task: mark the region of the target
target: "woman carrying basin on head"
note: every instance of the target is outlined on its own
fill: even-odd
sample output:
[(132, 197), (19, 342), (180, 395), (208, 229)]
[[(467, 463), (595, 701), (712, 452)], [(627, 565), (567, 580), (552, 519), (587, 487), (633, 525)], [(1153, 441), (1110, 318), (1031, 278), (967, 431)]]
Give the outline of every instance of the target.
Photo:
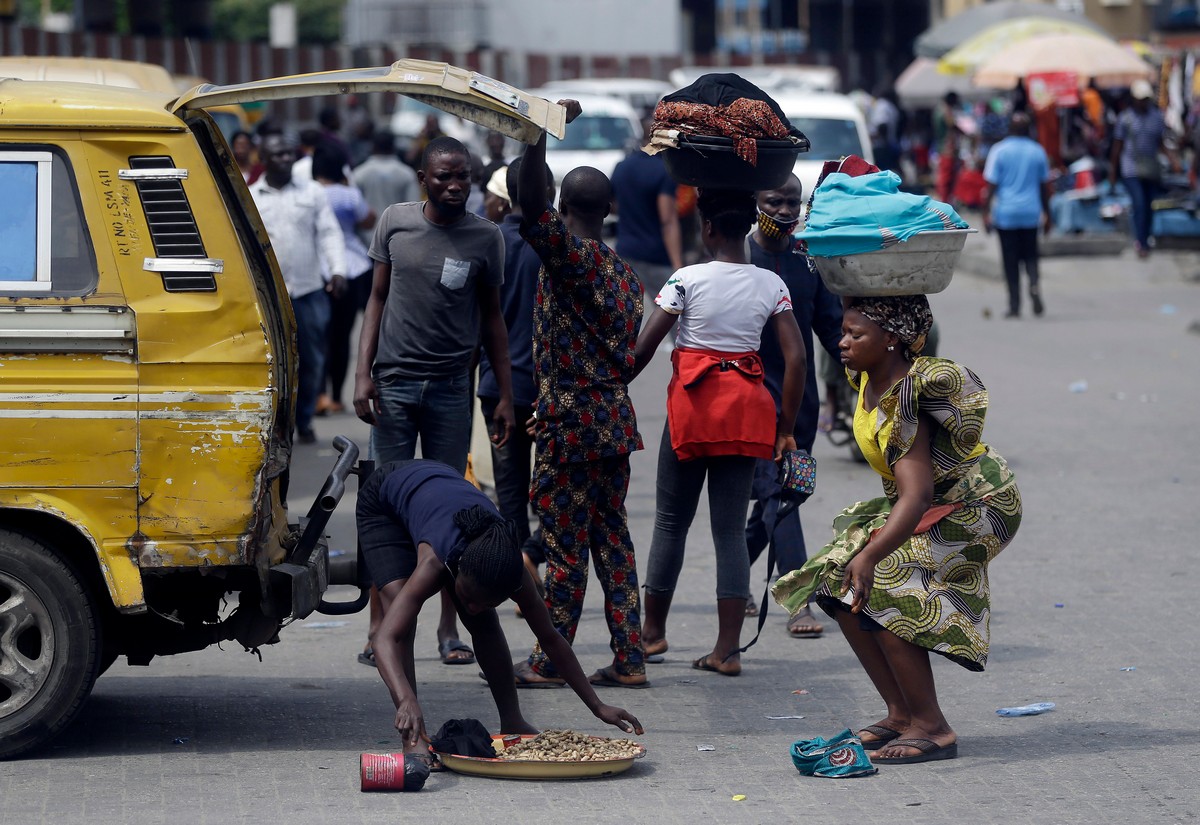
[(958, 740), (938, 705), (929, 655), (933, 650), (972, 671), (982, 671), (988, 656), (990, 606), (987, 565), (1011, 540), (1021, 523), (1022, 505), (1015, 479), (1002, 457), (980, 440), (989, 396), (975, 373), (949, 360), (919, 356), (933, 321), (925, 295), (846, 299), (841, 355), (857, 395), (854, 417), (855, 438), (867, 461), (883, 478), (884, 497), (854, 504), (834, 520), (835, 539), (799, 570), (780, 578), (772, 590), (777, 601), (794, 613), (803, 607), (814, 592), (819, 605), (836, 620), (886, 706), (887, 716), (859, 732), (866, 749), (876, 751), (873, 762), (898, 764), (955, 758)]

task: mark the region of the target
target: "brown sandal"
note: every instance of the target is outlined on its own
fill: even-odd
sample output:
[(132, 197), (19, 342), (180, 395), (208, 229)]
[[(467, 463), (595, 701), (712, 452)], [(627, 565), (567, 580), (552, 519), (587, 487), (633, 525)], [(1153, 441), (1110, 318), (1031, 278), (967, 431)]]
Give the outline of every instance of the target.
[(818, 623), (810, 608), (806, 606), (788, 621), (787, 628), (788, 634), (793, 638), (818, 638), (823, 634), (824, 626)]

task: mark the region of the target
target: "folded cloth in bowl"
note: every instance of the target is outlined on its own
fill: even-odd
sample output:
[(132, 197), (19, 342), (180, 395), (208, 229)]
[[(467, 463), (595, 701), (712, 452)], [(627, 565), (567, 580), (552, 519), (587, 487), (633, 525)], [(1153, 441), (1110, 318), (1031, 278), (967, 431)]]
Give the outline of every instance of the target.
[(675, 130), (684, 134), (726, 137), (734, 141), (736, 155), (752, 165), (757, 165), (757, 139), (781, 140), (804, 137), (802, 133), (793, 128), (776, 102), (758, 87), (735, 74), (727, 73), (710, 73), (700, 77), (692, 84), (665, 96), (657, 105), (654, 114), (653, 130), (666, 131)]
[(762, 138), (782, 140), (789, 138), (789, 132), (764, 101), (740, 99), (727, 106), (711, 106), (704, 104), (684, 102), (660, 102), (656, 108), (653, 125), (653, 130), (675, 130), (687, 134), (727, 137), (734, 141), (736, 155), (753, 166), (757, 165), (757, 140)]
[(969, 228), (967, 222), (949, 205), (925, 196), (900, 192), (900, 177), (890, 170), (855, 176), (840, 173), (828, 174), (816, 188), (805, 228), (799, 234), (810, 256), (831, 257), (879, 251), (922, 232)]

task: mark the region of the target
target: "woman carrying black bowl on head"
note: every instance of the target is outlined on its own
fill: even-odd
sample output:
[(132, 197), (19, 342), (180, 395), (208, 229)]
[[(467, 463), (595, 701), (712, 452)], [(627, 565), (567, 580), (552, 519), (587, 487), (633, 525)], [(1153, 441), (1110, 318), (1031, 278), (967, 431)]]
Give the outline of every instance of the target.
[(957, 738), (938, 705), (928, 651), (939, 653), (972, 671), (983, 671), (988, 652), (990, 607), (987, 565), (1011, 540), (1021, 522), (1021, 499), (1013, 476), (1003, 458), (980, 440), (989, 396), (975, 373), (949, 360), (919, 356), (933, 320), (925, 295), (846, 299), (841, 356), (858, 397), (854, 415), (855, 439), (870, 464), (882, 477), (885, 497), (855, 504), (834, 519), (835, 540), (799, 570), (780, 578), (772, 590), (777, 601), (795, 613), (814, 592), (819, 605), (836, 620), (887, 707), (887, 716), (859, 733), (875, 764), (899, 764), (956, 758)]

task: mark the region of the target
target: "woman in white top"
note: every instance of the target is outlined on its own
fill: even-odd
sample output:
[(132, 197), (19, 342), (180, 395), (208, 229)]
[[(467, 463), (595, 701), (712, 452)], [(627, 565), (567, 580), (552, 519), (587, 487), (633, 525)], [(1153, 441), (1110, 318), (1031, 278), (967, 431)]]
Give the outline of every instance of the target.
[[(666, 620), (682, 565), (687, 534), (707, 478), (711, 526), (717, 559), (718, 638), (711, 652), (692, 662), (695, 668), (732, 676), (740, 674), (740, 634), (749, 592), (749, 567), (744, 530), (756, 457), (780, 458), (784, 450), (796, 449), (792, 433), (806, 378), (806, 350), (793, 314), (788, 290), (777, 274), (748, 264), (745, 239), (757, 215), (754, 193), (728, 190), (701, 190), (698, 201), (703, 245), (714, 260), (678, 270), (654, 300), (657, 306), (637, 341), (635, 371), (644, 369), (663, 339), (678, 320), (679, 332), (672, 358), (674, 369), (668, 396), (668, 420), (659, 451), (655, 528), (649, 556), (643, 626), (643, 646), (650, 662), (667, 650)], [(782, 413), (776, 421), (775, 406), (762, 382), (762, 366), (757, 354), (765, 324), (773, 323), (785, 360)]]

